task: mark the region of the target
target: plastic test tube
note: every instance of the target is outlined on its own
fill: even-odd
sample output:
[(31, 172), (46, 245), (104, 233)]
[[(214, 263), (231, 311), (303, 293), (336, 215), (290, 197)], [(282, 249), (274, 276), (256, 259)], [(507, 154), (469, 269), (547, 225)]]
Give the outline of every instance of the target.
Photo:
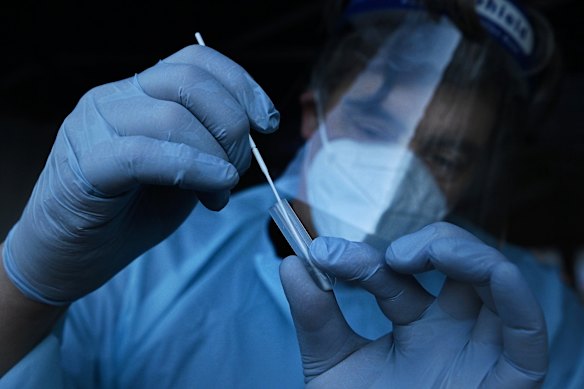
[(335, 282), (333, 278), (319, 270), (314, 264), (309, 251), (309, 247), (312, 241), (311, 238), (286, 199), (284, 199), (280, 202), (276, 202), (269, 210), (270, 214), (296, 255), (304, 261), (305, 266), (313, 280), (321, 290), (328, 291), (332, 290)]
[(334, 283), (334, 279), (321, 271), (315, 266), (309, 252), (309, 247), (312, 241), (310, 236), (293, 210), (290, 205), (285, 199), (281, 199), (271, 178), (266, 165), (253, 140), (249, 135), (250, 145), (253, 153), (274, 194), (277, 201), (269, 210), (270, 214), (296, 255), (303, 260), (305, 266), (312, 278), (319, 288), (325, 291), (332, 290)]

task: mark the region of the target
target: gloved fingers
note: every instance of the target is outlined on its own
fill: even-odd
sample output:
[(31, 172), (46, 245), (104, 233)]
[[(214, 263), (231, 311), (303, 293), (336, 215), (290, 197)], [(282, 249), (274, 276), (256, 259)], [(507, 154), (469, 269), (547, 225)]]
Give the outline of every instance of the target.
[[(505, 259), (498, 251), (484, 244), (470, 233), (447, 223), (435, 223), (415, 233), (408, 235), (393, 242), (386, 252), (386, 261), (392, 269), (406, 273), (416, 273), (432, 268), (436, 268), (451, 278), (461, 282), (472, 284), (485, 303), (491, 298), (492, 310), (498, 314), (502, 322), (503, 352), (490, 378), (494, 382), (486, 387), (497, 387), (497, 380), (507, 374), (511, 382), (531, 383), (543, 376), (547, 365), (547, 343), (545, 325), (541, 311), (529, 288), (516, 267)], [(516, 387), (522, 385), (510, 385)]]
[(303, 262), (297, 257), (291, 256), (284, 259), (280, 266), (280, 276), (287, 300), (288, 300), (300, 347), (305, 376), (308, 381), (323, 373), (334, 366), (369, 341), (355, 334), (342, 315), (333, 293), (323, 291), (317, 287), (308, 273)]
[(100, 101), (100, 112), (109, 125), (114, 128), (117, 134), (121, 136), (144, 136), (165, 141), (185, 144), (198, 149), (202, 152), (220, 157), (227, 160), (227, 155), (223, 148), (214, 137), (189, 110), (181, 105), (171, 101), (159, 100), (143, 94), (137, 94), (134, 96), (123, 99), (114, 99), (110, 101)]
[(454, 225), (444, 222), (438, 222), (427, 226), (421, 230), (398, 239), (387, 248), (385, 260), (391, 269), (402, 273), (411, 274), (423, 272), (435, 268), (451, 278), (461, 282), (473, 284), (479, 292), (482, 286), (487, 286), (494, 266), (507, 260), (503, 255), (493, 248), (484, 244), (477, 238), (468, 232)]
[[(103, 102), (101, 111), (110, 126), (115, 128), (118, 135), (123, 136), (143, 136), (175, 143), (183, 143), (196, 149), (203, 153), (213, 155), (228, 160), (227, 155), (221, 146), (213, 136), (198, 120), (191, 112), (181, 105), (170, 101), (158, 100), (144, 94), (125, 99)], [(196, 192), (197, 197), (204, 206), (212, 210), (221, 210), (227, 203), (230, 196), (230, 190), (214, 192)], [(132, 115), (127, 114), (132, 111)]]
[(194, 115), (198, 120), (213, 136), (222, 147), (240, 174), (248, 168), (251, 160), (251, 155), (248, 137), (250, 129), (250, 122), (245, 110), (224, 86), (210, 73), (206, 70), (192, 65), (166, 63), (162, 62), (136, 76), (138, 84), (147, 95), (156, 99), (171, 101), (182, 105)]
[(228, 202), (231, 194), (231, 190), (223, 190), (225, 191), (209, 192), (197, 191), (196, 194), (199, 200), (207, 209), (215, 211), (221, 210)]
[(494, 268), (490, 282), (493, 297), (502, 326), (503, 351), (494, 368), (486, 380), (486, 387), (524, 387), (535, 386), (543, 381), (548, 366), (547, 333), (543, 314), (529, 287), (516, 266), (510, 263), (500, 263)]
[(476, 319), (483, 305), (483, 302), (471, 284), (461, 282), (448, 278), (447, 278), (437, 298), (439, 306), (452, 317), (458, 320), (469, 320)]
[(478, 296), (479, 295), (481, 299), (483, 304), (496, 314), (497, 310), (491, 293), (490, 285), (476, 285), (475, 284), (474, 289)]
[(255, 129), (267, 133), (275, 131), (279, 124), (279, 114), (270, 99), (261, 88), (242, 67), (214, 50), (204, 46), (194, 45), (185, 48), (143, 72), (136, 77), (137, 83), (146, 94), (158, 99), (174, 101), (188, 108), (219, 142), (240, 174), (248, 168), (251, 160), (248, 136), (250, 126)]
[(471, 334), (471, 341), (479, 344), (502, 345), (502, 328), (501, 321), (497, 314), (487, 307), (483, 305), (475, 323), (474, 327)]
[(313, 241), (310, 247), (310, 253), (319, 268), (330, 274), (343, 279), (356, 281), (367, 290), (375, 296), (382, 311), (395, 325), (407, 324), (418, 319), (431, 303), (435, 300), (413, 277), (395, 273), (385, 265), (383, 254), (365, 243), (351, 242), (340, 238), (320, 237)]
[(270, 133), (278, 129), (280, 116), (271, 100), (263, 90), (241, 66), (225, 56), (209, 47), (198, 45), (192, 45), (182, 49), (163, 60), (164, 63), (175, 64), (184, 64), (195, 66), (208, 72), (225, 87), (244, 109), (253, 129), (265, 133)]
[(163, 141), (140, 136), (120, 137), (110, 141), (98, 143), (93, 146), (93, 153), (80, 156), (79, 163), (84, 178), (101, 194), (107, 196), (115, 196), (142, 184), (175, 186), (183, 189), (208, 192), (219, 192), (229, 190), (237, 184), (239, 177), (234, 167), (223, 159), (202, 152), (186, 145)]

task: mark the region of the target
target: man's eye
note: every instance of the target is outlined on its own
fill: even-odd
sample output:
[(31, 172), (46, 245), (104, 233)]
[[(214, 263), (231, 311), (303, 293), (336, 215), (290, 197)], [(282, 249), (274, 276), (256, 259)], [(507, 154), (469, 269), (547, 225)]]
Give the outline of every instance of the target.
[(425, 162), (428, 164), (433, 173), (443, 179), (455, 179), (465, 171), (465, 169), (469, 167), (469, 159), (457, 152), (434, 152), (427, 154), (424, 158)]

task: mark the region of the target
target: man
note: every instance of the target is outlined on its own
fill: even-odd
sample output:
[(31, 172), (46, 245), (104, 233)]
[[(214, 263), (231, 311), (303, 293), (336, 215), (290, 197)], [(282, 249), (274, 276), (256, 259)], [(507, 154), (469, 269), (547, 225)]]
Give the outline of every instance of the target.
[[(509, 252), (517, 265), (467, 232), (447, 223), (429, 224), (450, 214), (471, 187), (475, 176), (507, 123), (501, 104), (523, 94), (519, 67), (492, 41), (476, 43), (468, 39), (444, 17), (428, 16), (425, 10), (396, 8), (392, 2), (384, 3), (388, 16), (368, 2), (354, 1), (345, 16), (353, 26), (324, 57), (324, 76), (317, 71), (312, 91), (304, 96), (303, 132), (310, 140), (278, 184), (312, 234), (337, 237), (316, 239), (310, 248), (314, 262), (339, 279), (333, 294), (317, 289), (297, 258), (286, 259), (282, 268), (283, 291), (279, 278), (278, 234), (270, 234), (267, 210), (275, 201), (266, 187), (253, 188), (229, 199), (229, 191), (250, 164), (248, 130), (275, 131), (280, 117), (267, 96), (243, 69), (210, 48), (195, 46), (185, 48), (135, 77), (99, 87), (86, 94), (61, 128), (51, 154), (23, 215), (3, 246), (1, 341), (6, 351), (2, 360), (4, 385), (37, 379), (49, 386), (48, 377), (84, 387), (300, 387), (305, 379), (313, 386), (365, 386), (390, 382), (405, 386), (541, 385), (547, 371), (547, 337), (541, 303), (548, 322), (553, 356), (547, 383), (576, 382), (562, 370), (578, 368), (581, 357), (568, 364), (553, 359), (554, 353), (563, 354), (564, 329), (582, 318), (568, 292), (554, 290), (560, 283), (519, 252)], [(565, 293), (574, 311), (570, 320), (554, 321), (557, 296)], [(431, 295), (410, 275), (435, 268), (441, 272), (419, 278)], [(519, 266), (532, 285), (546, 285), (547, 290), (531, 290), (515, 266)], [(38, 366), (34, 375), (27, 374), (27, 364)], [(62, 318), (53, 335), (45, 336)]]

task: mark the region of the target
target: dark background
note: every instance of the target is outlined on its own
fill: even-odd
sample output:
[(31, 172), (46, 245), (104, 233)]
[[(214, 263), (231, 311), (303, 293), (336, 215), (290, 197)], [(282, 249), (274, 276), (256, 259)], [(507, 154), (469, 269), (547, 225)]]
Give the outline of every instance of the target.
[[(90, 2), (82, 1), (24, 2), (1, 6), (0, 25), (1, 60), (0, 65), (0, 240), (17, 219), (43, 165), (59, 125), (85, 91), (95, 86), (127, 77), (148, 67), (177, 50), (194, 42), (194, 32), (201, 31), (208, 45), (224, 53), (246, 68), (269, 94), (282, 114), (282, 127), (276, 135), (254, 136), (274, 175), (278, 175), (300, 143), (297, 133), (299, 114), (298, 97), (307, 82), (308, 70), (323, 40), (322, 1), (281, 0), (193, 1)], [(522, 147), (522, 162), (517, 180), (518, 195), (510, 214), (509, 238), (516, 243), (542, 247), (557, 246), (569, 253), (584, 244), (583, 212), (584, 190), (584, 57), (583, 12), (579, 0), (549, 1), (540, 0), (541, 8), (553, 25), (565, 63), (565, 73), (558, 104), (551, 117), (533, 132)], [(239, 187), (263, 181), (260, 173), (254, 165)]]

